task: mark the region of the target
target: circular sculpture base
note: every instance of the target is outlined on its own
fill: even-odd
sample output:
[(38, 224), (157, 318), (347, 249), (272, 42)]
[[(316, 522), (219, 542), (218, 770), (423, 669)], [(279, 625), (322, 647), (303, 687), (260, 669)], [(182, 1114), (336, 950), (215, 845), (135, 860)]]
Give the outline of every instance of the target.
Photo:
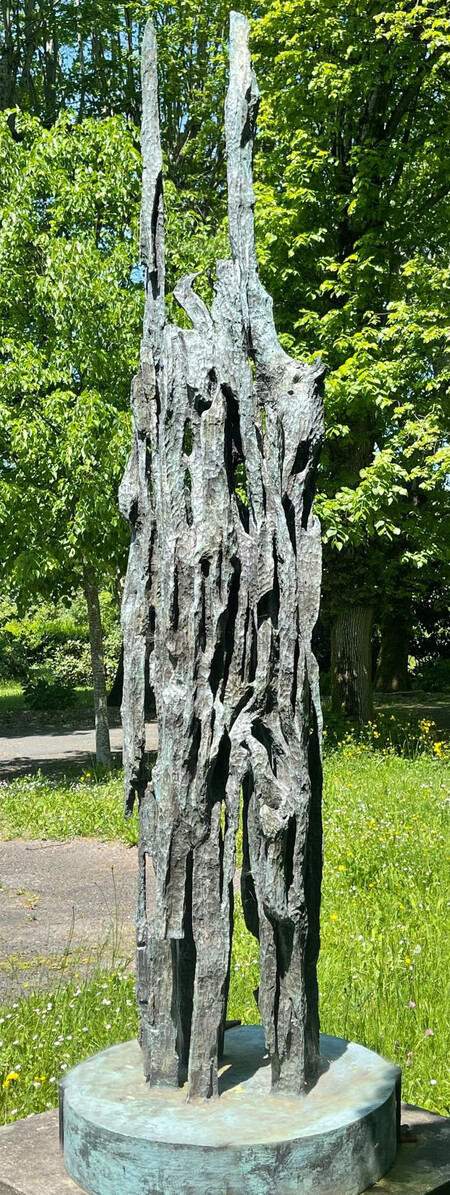
[(115, 1046), (81, 1063), (66, 1076), (61, 1086), (61, 1132), (67, 1173), (90, 1195), (311, 1195), (356, 1195), (377, 1181), (393, 1163), (396, 1152), (396, 1082), (400, 1072), (367, 1048), (322, 1035), (321, 1052), (324, 1069), (314, 1087), (300, 1099), (270, 1094), (270, 1069), (260, 1026), (235, 1028), (227, 1032), (220, 1074), (220, 1098), (199, 1104), (186, 1102), (186, 1089), (148, 1087), (143, 1076), (139, 1045), (134, 1041)]

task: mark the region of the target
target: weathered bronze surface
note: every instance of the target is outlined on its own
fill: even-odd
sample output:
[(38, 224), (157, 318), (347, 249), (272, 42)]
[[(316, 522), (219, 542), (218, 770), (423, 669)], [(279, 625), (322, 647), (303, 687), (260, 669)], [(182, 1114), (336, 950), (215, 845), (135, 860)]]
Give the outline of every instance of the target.
[[(318, 612), (321, 566), (320, 532), (313, 511), (315, 473), (323, 430), (320, 359), (308, 366), (285, 354), (276, 336), (271, 300), (259, 281), (254, 239), (252, 156), (259, 94), (249, 54), (247, 20), (233, 12), (230, 27), (230, 82), (226, 105), (230, 259), (218, 262), (214, 301), (209, 311), (193, 288), (194, 276), (181, 279), (174, 294), (193, 324), (189, 331), (166, 322), (164, 295), (164, 235), (162, 162), (158, 118), (155, 29), (148, 24), (143, 49), (143, 181), (141, 257), (146, 269), (146, 304), (139, 370), (133, 384), (133, 448), (121, 488), (121, 507), (131, 523), (132, 539), (123, 605), (125, 668), (123, 713), (127, 811), (138, 796), (140, 815), (137, 987), (144, 1072), (151, 1084), (177, 1086), (187, 1079), (189, 1098), (216, 1096), (229, 978), (236, 840), (241, 808), (243, 823), (242, 897), (247, 925), (260, 940), (261, 980), (258, 999), (270, 1061), (273, 1087), (299, 1094), (319, 1072), (319, 1033), (317, 979), (321, 869), (321, 814), (320, 709), (317, 665), (310, 644)], [(147, 666), (155, 692), (160, 746), (152, 777), (146, 775), (144, 745), (144, 691)], [(146, 905), (146, 870), (152, 865), (156, 876), (156, 910), (151, 917)]]

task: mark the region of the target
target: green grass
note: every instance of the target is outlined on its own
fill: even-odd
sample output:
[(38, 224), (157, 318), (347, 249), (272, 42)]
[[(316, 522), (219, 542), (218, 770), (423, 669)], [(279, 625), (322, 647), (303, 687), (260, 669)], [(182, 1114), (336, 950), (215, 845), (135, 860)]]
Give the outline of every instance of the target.
[[(417, 758), (402, 758), (387, 741), (380, 751), (376, 737), (371, 746), (349, 734), (325, 755), (324, 771), (324, 822), (325, 856), (322, 914), (322, 946), (319, 970), (322, 1031), (356, 1040), (385, 1055), (403, 1068), (403, 1093), (405, 1100), (445, 1114), (450, 1113), (450, 1084), (447, 1071), (450, 974), (448, 944), (450, 766), (444, 744), (437, 751), (426, 730)], [(107, 1044), (126, 1039), (136, 1031), (132, 976), (97, 972), (77, 988), (60, 982), (53, 995), (24, 995), (14, 1006), (0, 1011), (0, 1091), (5, 1122), (56, 1103), (56, 1080), (64, 1069)], [(0, 835), (66, 838), (80, 833), (136, 841), (136, 820), (123, 824), (120, 773), (98, 779), (92, 776), (61, 782), (35, 777), (0, 785)], [(258, 1018), (253, 993), (258, 983), (258, 948), (243, 925), (242, 911), (237, 907), (228, 1015), (252, 1022)]]
[(60, 982), (52, 992), (25, 994), (9, 1007), (0, 1008), (0, 1123), (6, 1123), (29, 1114), (45, 1111), (58, 1103), (58, 1082), (69, 1068), (91, 1054), (112, 1044), (136, 1036), (137, 1026), (133, 976), (124, 971), (95, 971), (85, 982)]
[(448, 1062), (450, 967), (448, 932), (450, 905), (450, 846), (448, 824), (450, 805), (450, 763), (423, 756), (413, 761), (348, 744), (329, 758), (325, 770), (324, 803), (325, 859), (322, 912), (322, 941), (319, 971), (322, 1028), (325, 1032), (363, 1042), (402, 1067), (404, 1099), (442, 1113), (450, 1114), (450, 1084)]
[(101, 775), (89, 770), (77, 777), (50, 778), (39, 773), (34, 776), (28, 776), (6, 783), (0, 783), (0, 838), (7, 839), (18, 837), (32, 839), (49, 838), (59, 840), (66, 840), (73, 837), (95, 837), (105, 840), (120, 839), (129, 844), (137, 842), (138, 824), (136, 810), (131, 818), (125, 821), (123, 814), (123, 773), (119, 771)]
[(12, 711), (19, 711), (24, 709), (24, 699), (22, 686), (20, 681), (12, 680), (0, 680), (0, 714)]
[[(4, 679), (0, 681), (0, 715), (6, 713), (23, 711), (25, 708), (23, 689), (21, 681)], [(76, 705), (71, 708), (93, 708), (93, 692), (92, 687), (84, 687), (78, 686), (75, 690), (77, 697)]]

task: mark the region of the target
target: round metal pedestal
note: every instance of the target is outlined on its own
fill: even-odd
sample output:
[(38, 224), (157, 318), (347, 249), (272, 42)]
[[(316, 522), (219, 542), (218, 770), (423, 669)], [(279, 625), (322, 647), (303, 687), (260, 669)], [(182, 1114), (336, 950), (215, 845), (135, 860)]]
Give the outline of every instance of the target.
[(320, 1037), (324, 1070), (312, 1091), (297, 1099), (270, 1095), (270, 1070), (260, 1026), (235, 1028), (226, 1034), (220, 1081), (221, 1098), (198, 1105), (186, 1102), (186, 1089), (150, 1088), (143, 1078), (139, 1045), (134, 1041), (112, 1047), (80, 1064), (66, 1076), (61, 1086), (61, 1132), (67, 1172), (90, 1195), (356, 1195), (377, 1181), (393, 1163), (396, 1152), (396, 1094), (397, 1069), (366, 1048), (331, 1037)]

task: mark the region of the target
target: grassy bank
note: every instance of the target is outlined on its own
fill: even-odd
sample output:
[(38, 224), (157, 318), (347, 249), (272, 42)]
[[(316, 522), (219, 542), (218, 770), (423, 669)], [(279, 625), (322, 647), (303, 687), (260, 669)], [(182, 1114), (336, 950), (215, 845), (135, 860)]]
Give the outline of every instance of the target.
[[(444, 747), (436, 752), (432, 743), (413, 758), (403, 758), (385, 744), (382, 749), (348, 736), (326, 753), (324, 771), (324, 824), (325, 858), (322, 915), (322, 948), (319, 972), (322, 1028), (326, 1032), (360, 1041), (402, 1066), (404, 1099), (448, 1115), (450, 1111), (450, 1084), (448, 1076), (448, 997), (450, 973), (447, 939), (450, 901), (448, 816), (450, 805), (450, 768)], [(95, 972), (78, 986), (60, 984), (53, 994), (29, 995), (28, 988), (14, 1006), (0, 1010), (0, 1090), (4, 1122), (50, 1106), (56, 1101), (57, 1077), (82, 1057), (136, 1033), (132, 976), (116, 972)], [(80, 779), (63, 783), (37, 777), (0, 786), (0, 834), (4, 837), (53, 837), (61, 839), (80, 834), (134, 841), (137, 822), (122, 823), (121, 776), (99, 779), (86, 774)], [(258, 982), (258, 946), (246, 932), (239, 909), (236, 918), (229, 1014), (251, 1022), (257, 1018), (253, 992)]]

